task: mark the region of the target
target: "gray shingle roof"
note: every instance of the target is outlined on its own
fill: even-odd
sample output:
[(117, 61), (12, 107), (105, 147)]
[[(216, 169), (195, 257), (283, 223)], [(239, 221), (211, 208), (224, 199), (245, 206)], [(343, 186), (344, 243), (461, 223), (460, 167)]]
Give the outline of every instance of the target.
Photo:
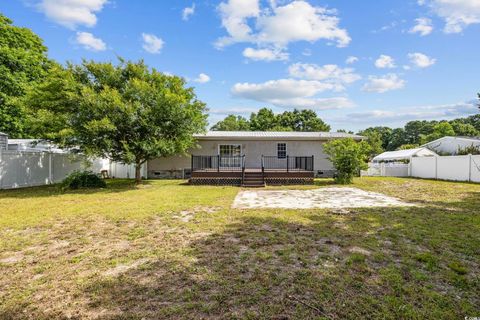
[(197, 134), (196, 137), (202, 140), (227, 139), (234, 139), (247, 140), (251, 139), (260, 140), (278, 139), (295, 140), (326, 140), (344, 138), (352, 138), (356, 140), (360, 140), (364, 138), (358, 135), (354, 135), (346, 133), (334, 132), (288, 132), (266, 131), (210, 131), (205, 134)]

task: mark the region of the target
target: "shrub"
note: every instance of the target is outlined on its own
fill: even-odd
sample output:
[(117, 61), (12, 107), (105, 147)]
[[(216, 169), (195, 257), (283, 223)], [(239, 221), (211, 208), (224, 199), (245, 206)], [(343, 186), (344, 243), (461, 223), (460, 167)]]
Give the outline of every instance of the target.
[(61, 184), (61, 190), (71, 189), (72, 190), (84, 188), (106, 188), (106, 183), (99, 175), (94, 173), (90, 171), (74, 171), (63, 180)]
[(368, 169), (367, 163), (369, 151), (369, 146), (364, 142), (359, 143), (350, 138), (346, 139), (334, 140), (324, 145), (325, 152), (329, 157), (337, 171), (335, 178), (336, 182), (342, 184), (351, 184), (353, 181), (353, 177), (359, 174), (360, 170)]

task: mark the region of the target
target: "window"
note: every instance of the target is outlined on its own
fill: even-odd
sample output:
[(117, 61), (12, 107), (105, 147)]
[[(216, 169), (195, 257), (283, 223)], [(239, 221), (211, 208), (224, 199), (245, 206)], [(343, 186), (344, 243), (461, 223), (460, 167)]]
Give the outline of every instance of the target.
[(241, 145), (219, 145), (219, 155), (222, 157), (236, 157), (241, 156)]
[(287, 148), (286, 143), (278, 143), (277, 146), (277, 156), (279, 159), (283, 159), (286, 158), (287, 154)]

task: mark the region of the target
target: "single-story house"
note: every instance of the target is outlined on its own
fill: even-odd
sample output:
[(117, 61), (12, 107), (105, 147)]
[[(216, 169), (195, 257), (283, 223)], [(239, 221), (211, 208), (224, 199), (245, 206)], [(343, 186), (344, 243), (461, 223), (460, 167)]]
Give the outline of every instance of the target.
[(422, 146), (434, 151), (441, 155), (456, 155), (460, 149), (464, 149), (472, 146), (480, 148), (480, 137), (467, 137), (459, 136), (457, 137), (447, 136), (427, 143)]
[(387, 162), (401, 162), (406, 160), (410, 160), (413, 157), (438, 156), (435, 152), (424, 147), (419, 148), (405, 150), (389, 151), (378, 155), (372, 159), (372, 163)]
[(334, 139), (351, 138), (360, 142), (364, 137), (345, 133), (331, 132), (267, 132), (211, 131), (204, 134), (196, 135), (198, 146), (190, 151), (188, 155), (181, 155), (165, 158), (160, 158), (149, 161), (147, 165), (148, 178), (178, 178), (191, 177), (189, 182), (201, 184), (240, 184), (251, 185), (269, 183), (300, 183), (313, 181), (313, 177), (331, 177), (334, 173), (334, 169), (323, 149), (323, 144)]

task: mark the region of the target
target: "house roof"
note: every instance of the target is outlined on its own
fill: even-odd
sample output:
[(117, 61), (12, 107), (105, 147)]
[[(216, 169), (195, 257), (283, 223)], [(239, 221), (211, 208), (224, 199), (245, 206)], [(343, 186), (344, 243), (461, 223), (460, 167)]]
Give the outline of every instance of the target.
[(473, 143), (480, 143), (480, 137), (476, 137), (458, 136), (455, 137), (451, 136), (447, 136), (443, 137), (433, 141), (431, 141), (423, 145), (424, 146), (425, 146), (440, 142), (440, 141), (449, 140), (455, 141), (456, 140), (470, 141)]
[(385, 152), (373, 158), (372, 162), (389, 161), (401, 160), (410, 159), (411, 157), (420, 156), (434, 156), (438, 155), (434, 152), (426, 148), (420, 148), (402, 150)]
[(285, 140), (327, 140), (345, 138), (352, 138), (356, 140), (361, 140), (365, 137), (346, 133), (336, 132), (289, 132), (267, 131), (210, 131), (205, 134), (198, 134), (194, 136), (201, 140), (218, 140), (222, 139), (227, 140), (276, 140), (280, 139)]

